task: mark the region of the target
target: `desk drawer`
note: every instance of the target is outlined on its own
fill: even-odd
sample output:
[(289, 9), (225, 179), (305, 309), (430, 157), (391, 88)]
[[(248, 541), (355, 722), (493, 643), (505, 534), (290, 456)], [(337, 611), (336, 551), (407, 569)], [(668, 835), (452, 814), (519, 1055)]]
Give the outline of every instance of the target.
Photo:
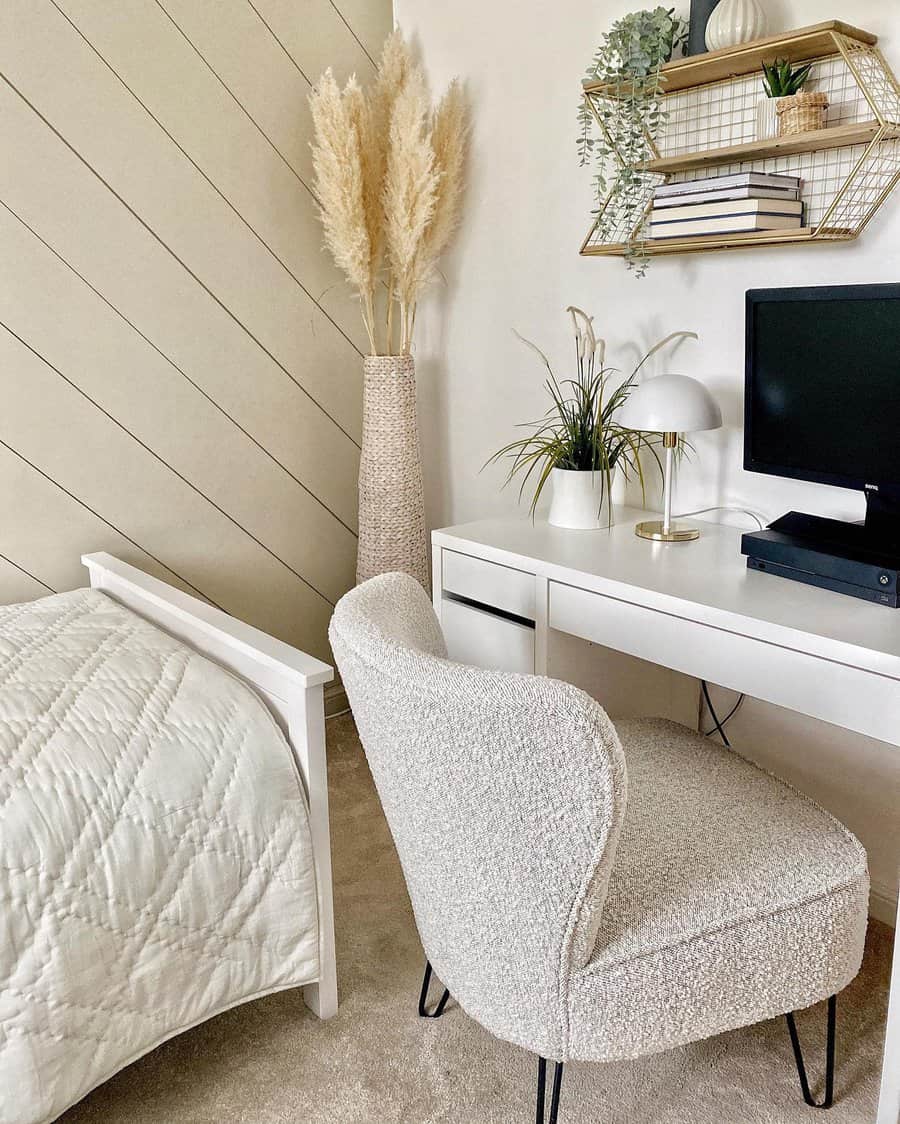
[(900, 682), (817, 656), (610, 597), (551, 581), (549, 585), (549, 621), (550, 627), (746, 694), (882, 740), (894, 739), (900, 719)]
[(445, 591), (532, 621), (535, 619), (535, 579), (533, 574), (528, 573), (444, 548), (442, 558), (442, 584)]
[(534, 628), (445, 597), (441, 607), (441, 623), (450, 658), (458, 662), (489, 669), (525, 673), (534, 672)]

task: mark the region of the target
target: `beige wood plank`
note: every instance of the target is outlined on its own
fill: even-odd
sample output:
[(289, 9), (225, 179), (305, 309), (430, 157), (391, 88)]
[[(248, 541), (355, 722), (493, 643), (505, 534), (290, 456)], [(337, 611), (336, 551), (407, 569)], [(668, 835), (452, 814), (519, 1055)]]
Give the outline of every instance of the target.
[(142, 545), (229, 612), (317, 655), (326, 655), (325, 637), (331, 606), (104, 416), (5, 329), (0, 333), (0, 366), (5, 371), (6, 401), (0, 416), (0, 438), (55, 480), (64, 481), (67, 489), (131, 538)]
[(0, 321), (23, 339), (181, 475), (334, 602), (354, 582), (356, 538), (191, 385), (8, 212), (0, 208), (0, 258), (15, 263), (9, 283), (0, 283)]
[[(222, 85), (154, 0), (121, 0), (113, 6), (104, 0), (55, 0), (62, 9), (153, 116), (225, 198), (283, 266), (280, 287), (296, 278), (362, 351), (367, 347), (357, 301), (329, 254), (322, 252), (323, 238), (310, 179), (305, 188)], [(294, 106), (294, 117), (309, 116), (305, 95)], [(224, 11), (214, 23), (225, 29)], [(244, 237), (234, 250), (243, 254)]]
[[(349, 32), (339, 14), (328, 0), (251, 0), (252, 6), (307, 78), (314, 83), (326, 68), (331, 67), (340, 82), (354, 73), (364, 82), (374, 73), (374, 66), (360, 45)], [(383, 6), (383, 0), (378, 0), (378, 7)]]
[(346, 430), (359, 432), (361, 410), (358, 354), (198, 172), (48, 0), (15, 0), (3, 7), (0, 22), (0, 68), (81, 155), (180, 258), (255, 335)]
[[(0, 83), (0, 150), (28, 153), (28, 161), (0, 160), (0, 198), (35, 230), (156, 346), (347, 523), (356, 525), (358, 449), (157, 242), (4, 83)], [(328, 363), (327, 348), (317, 349), (315, 337), (309, 339), (311, 362)], [(345, 376), (346, 361), (329, 366), (335, 379)], [(354, 353), (348, 362), (353, 371), (360, 365)], [(14, 285), (14, 274), (4, 271), (6, 281)]]
[(160, 0), (164, 9), (296, 173), (307, 185), (312, 186), (312, 164), (310, 146), (313, 137), (308, 102), (310, 84), (288, 57), (246, 0)]
[(335, 6), (373, 60), (378, 63), (385, 38), (390, 34), (393, 26), (393, 18), (392, 5), (385, 3), (379, 3), (374, 0), (333, 0)]
[[(310, 83), (247, 0), (159, 0), (165, 10), (264, 133), (307, 184), (313, 183), (309, 144), (313, 136), (307, 102)], [(374, 59), (379, 57), (382, 44), (393, 24), (390, 0), (353, 0), (350, 25)], [(332, 64), (341, 82), (355, 71), (365, 84), (374, 76), (371, 66), (366, 73), (355, 47), (338, 39), (339, 47)], [(305, 17), (312, 26), (326, 18), (334, 39), (340, 34), (326, 5), (311, 6), (312, 14)], [(337, 6), (348, 17), (348, 2)]]
[(196, 589), (133, 543), (4, 446), (0, 444), (0, 494), (3, 498), (2, 513), (3, 531), (0, 549), (34, 575), (58, 591), (85, 587), (88, 583), (87, 573), (80, 561), (81, 554), (93, 551), (107, 551), (172, 585), (196, 596), (204, 591)]
[(53, 591), (0, 555), (0, 604), (7, 605), (26, 602), (50, 595)]

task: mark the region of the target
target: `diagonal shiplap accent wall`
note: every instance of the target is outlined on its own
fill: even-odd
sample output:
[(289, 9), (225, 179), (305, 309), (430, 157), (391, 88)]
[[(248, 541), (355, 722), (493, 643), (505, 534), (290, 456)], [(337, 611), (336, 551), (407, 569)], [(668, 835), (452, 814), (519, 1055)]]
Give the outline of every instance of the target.
[(361, 417), (361, 355), (365, 346), (358, 308), (323, 250), (311, 185), (308, 89), (326, 66), (368, 80), (391, 21), (391, 0), (7, 0), (0, 8), (0, 354), (3, 392), (0, 410), (0, 602), (22, 600), (86, 584), (79, 554), (105, 549), (316, 655), (327, 655), (325, 632), (333, 603), (353, 581), (356, 547), (356, 493)]

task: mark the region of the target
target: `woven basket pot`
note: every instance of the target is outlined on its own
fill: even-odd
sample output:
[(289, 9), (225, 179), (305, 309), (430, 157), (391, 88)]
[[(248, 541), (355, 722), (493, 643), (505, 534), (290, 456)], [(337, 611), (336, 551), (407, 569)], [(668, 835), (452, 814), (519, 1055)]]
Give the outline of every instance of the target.
[(778, 136), (788, 136), (813, 131), (825, 128), (828, 103), (827, 95), (823, 92), (801, 92), (796, 94), (778, 99), (776, 107), (778, 118)]
[(417, 421), (415, 364), (412, 356), (367, 356), (364, 360), (364, 394), (363, 433), (359, 477), (359, 530), (357, 581), (361, 582), (384, 572), (403, 571), (415, 577), (427, 591), (429, 587), (423, 489)]

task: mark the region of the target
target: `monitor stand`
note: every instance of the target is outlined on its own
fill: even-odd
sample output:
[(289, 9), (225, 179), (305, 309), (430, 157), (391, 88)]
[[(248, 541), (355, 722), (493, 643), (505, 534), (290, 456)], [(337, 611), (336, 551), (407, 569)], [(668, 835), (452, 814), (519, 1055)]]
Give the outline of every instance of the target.
[(810, 548), (840, 555), (847, 552), (878, 564), (897, 566), (900, 553), (900, 488), (882, 487), (866, 491), (866, 517), (864, 522), (851, 522), (791, 511), (769, 525), (769, 530), (806, 542)]

